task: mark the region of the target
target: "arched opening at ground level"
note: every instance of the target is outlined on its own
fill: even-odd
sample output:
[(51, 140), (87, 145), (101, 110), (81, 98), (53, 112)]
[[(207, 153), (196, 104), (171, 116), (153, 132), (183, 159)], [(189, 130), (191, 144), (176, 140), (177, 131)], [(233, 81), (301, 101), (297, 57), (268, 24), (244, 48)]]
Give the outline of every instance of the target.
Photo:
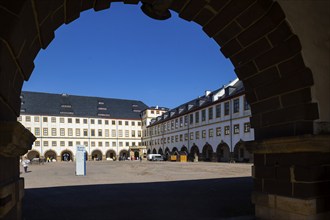
[(189, 160), (190, 160), (194, 162), (198, 162), (199, 160), (199, 156), (200, 152), (198, 146), (194, 144), (191, 148), (190, 154), (189, 156)]
[(119, 153), (119, 160), (127, 160), (129, 156), (129, 154), (127, 150), (121, 150)]
[(103, 155), (101, 151), (99, 150), (93, 150), (91, 154), (91, 159), (95, 161), (101, 161), (102, 159), (102, 155)]
[(157, 150), (154, 148), (152, 151), (153, 154), (157, 154)]
[(237, 162), (252, 162), (253, 160), (252, 156), (247, 150), (245, 146), (245, 145), (244, 141), (241, 140), (235, 145), (234, 150), (234, 160)]
[(217, 159), (218, 162), (229, 162), (230, 160), (230, 150), (228, 144), (224, 143), (226, 142), (221, 142), (218, 146), (216, 151)]
[(164, 155), (163, 154), (163, 150), (161, 148), (158, 150), (158, 154)]
[[(230, 1), (194, 1), (179, 0), (171, 2), (154, 1), (152, 6), (145, 3), (144, 11), (154, 18), (163, 19), (168, 17), (168, 8), (179, 13), (180, 18), (200, 24), (204, 32), (218, 43), (223, 54), (232, 61), (235, 71), (244, 84), (247, 98), (253, 111), (251, 122), (256, 134), (257, 146), (250, 145), (256, 155), (255, 166), (263, 168), (262, 158), (272, 157), (278, 167), (298, 167), (303, 160), (306, 167), (324, 167), (325, 163), (319, 156), (329, 158), (328, 142), (330, 114), (328, 97), (329, 91), (329, 60), (327, 43), (329, 22), (328, 1), (307, 2), (295, 1), (250, 1), (246, 0)], [(81, 4), (74, 4), (74, 1), (50, 1), (43, 8), (42, 1), (18, 1), (12, 4), (11, 0), (3, 0), (1, 4), (0, 20), (6, 23), (1, 32), (1, 48), (2, 54), (0, 62), (0, 85), (0, 121), (6, 121), (0, 128), (8, 128), (7, 121), (18, 127), (16, 119), (20, 111), (20, 94), (23, 81), (29, 79), (34, 66), (33, 61), (41, 48), (46, 48), (53, 39), (55, 30), (64, 23), (68, 24), (80, 16), (80, 12), (92, 8), (99, 10), (109, 8), (110, 2), (102, 3), (91, 1), (85, 1)], [(279, 191), (281, 187), (274, 184), (267, 187), (277, 196), (285, 196), (286, 201), (294, 203), (298, 200), (304, 202), (303, 198), (313, 199), (314, 204), (320, 204), (319, 199), (320, 195), (329, 196), (328, 191), (319, 189), (324, 193), (317, 195), (316, 191), (307, 195), (299, 195), (288, 178), (284, 185), (292, 186), (284, 191)], [(21, 146), (13, 145), (10, 139), (1, 139), (1, 155), (7, 157), (16, 157), (25, 153), (32, 144), (34, 137), (13, 130), (13, 134), (26, 135), (27, 139), (21, 139)], [(267, 203), (255, 205), (267, 213), (275, 213), (276, 207), (266, 207)], [(307, 178), (302, 181), (302, 186), (307, 187), (318, 188), (315, 181)], [(307, 215), (317, 215), (328, 212), (328, 208), (319, 208)], [(255, 191), (268, 196), (264, 190), (267, 186), (260, 184), (255, 186)], [(5, 176), (4, 183), (18, 178), (13, 174)], [(265, 178), (260, 172), (256, 182), (261, 182)], [(1, 167), (6, 166), (8, 160), (0, 160)], [(13, 146), (19, 150), (9, 152)], [(255, 201), (266, 201), (267, 197)], [(283, 181), (275, 178), (272, 182)], [(136, 3), (140, 1), (124, 1)], [(308, 36), (307, 32), (314, 33)], [(264, 141), (271, 138), (270, 142)]]
[(116, 155), (116, 152), (113, 150), (108, 150), (106, 153), (106, 160), (115, 160), (116, 158), (115, 159)]
[(68, 150), (65, 150), (61, 152), (61, 161), (67, 161), (65, 162), (72, 161), (74, 160), (72, 151)]
[(202, 156), (204, 161), (209, 161), (207, 162), (213, 161), (213, 149), (211, 145), (209, 144), (205, 144), (207, 145), (204, 145), (202, 152)]
[(33, 159), (39, 159), (40, 157), (40, 153), (38, 151), (34, 150), (30, 150), (27, 154), (27, 158), (31, 161), (33, 161)]
[(44, 155), (45, 155), (45, 158), (47, 162), (56, 162), (57, 160), (57, 155), (55, 151), (51, 150), (47, 150)]

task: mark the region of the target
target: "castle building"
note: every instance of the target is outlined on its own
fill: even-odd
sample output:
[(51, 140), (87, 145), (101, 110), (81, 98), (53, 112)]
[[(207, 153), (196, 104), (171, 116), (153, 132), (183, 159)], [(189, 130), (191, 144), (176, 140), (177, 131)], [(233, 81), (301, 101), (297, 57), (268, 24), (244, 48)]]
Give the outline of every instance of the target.
[[(207, 90), (204, 96), (202, 96), (183, 104), (160, 115), (151, 120), (143, 133), (143, 145), (147, 145), (148, 153), (157, 153), (167, 155), (167, 158), (174, 154), (178, 155), (177, 160), (179, 160), (181, 154), (187, 155), (189, 160), (194, 161), (253, 161), (252, 155), (245, 149), (244, 142), (254, 140), (254, 131), (250, 125), (250, 118), (251, 114), (250, 107), (245, 98), (243, 83), (237, 79), (227, 85), (212, 92)], [(148, 109), (142, 112), (146, 116)]]
[(141, 101), (94, 97), (77, 96), (65, 94), (55, 94), (32, 92), (21, 92), (21, 115), (18, 119), (24, 126), (34, 134), (37, 139), (34, 143), (31, 150), (26, 154), (30, 159), (42, 157), (58, 160), (74, 160), (77, 145), (84, 145), (86, 148), (88, 159), (97, 160), (124, 158), (130, 157), (131, 148), (135, 149), (133, 153), (135, 156), (139, 156), (143, 153), (143, 148), (141, 144), (142, 130), (140, 112), (148, 107)]
[(251, 128), (249, 119), (251, 115), (250, 108), (246, 101), (242, 82), (237, 79), (227, 85), (212, 92), (207, 90), (204, 95), (172, 109), (157, 106), (149, 107), (141, 101), (94, 97), (79, 96), (64, 94), (54, 94), (34, 92), (21, 92), (21, 115), (18, 119), (24, 126), (34, 134), (37, 139), (34, 143), (31, 150), (27, 153), (29, 159), (44, 157), (62, 161), (69, 160), (74, 160), (76, 147), (81, 145), (85, 146), (87, 153), (87, 159), (92, 160), (116, 160), (114, 159), (145, 157), (147, 153), (157, 153), (168, 156), (184, 154), (192, 161), (252, 161), (252, 155), (245, 149), (244, 142), (254, 140), (254, 132)]

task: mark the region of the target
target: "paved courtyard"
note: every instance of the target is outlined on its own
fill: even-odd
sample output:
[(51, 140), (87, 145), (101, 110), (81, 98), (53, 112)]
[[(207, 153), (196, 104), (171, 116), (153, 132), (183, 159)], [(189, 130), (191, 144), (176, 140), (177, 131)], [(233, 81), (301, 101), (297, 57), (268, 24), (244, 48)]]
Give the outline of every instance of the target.
[(253, 219), (254, 211), (250, 196), (252, 189), (251, 164), (207, 163), (203, 162), (195, 163), (132, 161), (88, 161), (87, 166), (87, 176), (75, 176), (75, 163), (69, 162), (46, 163), (42, 165), (29, 165), (29, 173), (22, 173), (21, 176), (25, 178), (25, 195), (23, 209), (23, 219), (29, 220), (46, 219), (105, 219), (121, 220), (140, 219), (179, 219), (183, 220), (234, 219)]

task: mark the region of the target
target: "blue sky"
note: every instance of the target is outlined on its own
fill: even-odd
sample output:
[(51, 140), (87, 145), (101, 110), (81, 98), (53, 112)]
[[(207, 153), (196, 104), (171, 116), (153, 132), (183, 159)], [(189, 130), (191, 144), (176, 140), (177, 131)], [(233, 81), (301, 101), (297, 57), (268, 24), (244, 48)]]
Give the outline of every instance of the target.
[(154, 20), (144, 15), (140, 9), (140, 5), (125, 5), (121, 3), (112, 3), (111, 9), (98, 12), (90, 10), (81, 13), (80, 18), (67, 25), (63, 25), (56, 30), (54, 39), (46, 50), (41, 50), (35, 60), (35, 68), (30, 80), (23, 85), (23, 90), (54, 93), (65, 93), (76, 95), (92, 96), (140, 100), (150, 106), (162, 106), (172, 108), (203, 95), (205, 90), (216, 90), (236, 77), (231, 62), (223, 57), (216, 42), (210, 38), (204, 33), (199, 25), (193, 22), (188, 22), (178, 17), (177, 13), (172, 11), (172, 18), (165, 21)]

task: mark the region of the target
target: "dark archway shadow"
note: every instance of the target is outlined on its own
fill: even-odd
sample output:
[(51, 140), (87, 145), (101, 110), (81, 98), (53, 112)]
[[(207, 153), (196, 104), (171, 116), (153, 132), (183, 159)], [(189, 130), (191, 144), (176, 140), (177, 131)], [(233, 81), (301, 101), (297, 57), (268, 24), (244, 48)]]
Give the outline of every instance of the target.
[(71, 186), (44, 188), (26, 189), (23, 206), (23, 219), (30, 220), (81, 219), (116, 220), (120, 219), (124, 220), (137, 219), (146, 220), (150, 219), (165, 220), (171, 219), (192, 220), (225, 219), (254, 219), (254, 207), (251, 202), (251, 193), (253, 186), (253, 181), (251, 177), (242, 177), (238, 178), (227, 178), (183, 181), (142, 183)]

